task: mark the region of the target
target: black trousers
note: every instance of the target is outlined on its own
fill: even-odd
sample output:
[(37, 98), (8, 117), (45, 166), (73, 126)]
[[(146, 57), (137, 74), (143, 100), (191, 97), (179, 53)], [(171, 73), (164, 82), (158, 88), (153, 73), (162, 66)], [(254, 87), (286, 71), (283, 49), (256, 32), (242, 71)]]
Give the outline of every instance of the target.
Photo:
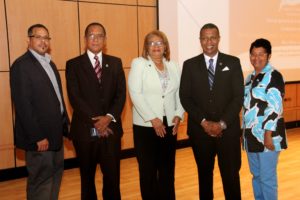
[(102, 195), (104, 200), (121, 200), (120, 189), (120, 160), (121, 138), (114, 134), (107, 138), (103, 138), (97, 139), (93, 141), (73, 141), (79, 163), (81, 180), (81, 200), (97, 200), (97, 196), (95, 184), (95, 175), (97, 164), (100, 163), (100, 167), (103, 175), (103, 184)]
[(63, 147), (58, 151), (47, 151), (43, 152), (33, 151), (26, 151), (26, 165), (28, 173), (27, 186), (27, 200), (58, 200), (59, 192), (63, 173), (64, 167), (64, 158)]
[(200, 138), (194, 135), (195, 136), (190, 136), (192, 147), (198, 170), (199, 190), (199, 196), (201, 200), (212, 200), (214, 196), (213, 195), (213, 173), (216, 154), (218, 158), (218, 163), (222, 180), (225, 197), (226, 200), (240, 200), (241, 198), (240, 183), (239, 172), (241, 165), (241, 152), (240, 141), (239, 137), (230, 137), (212, 138), (214, 137), (206, 138)]
[[(133, 126), (134, 140), (134, 144), (136, 152), (138, 162), (139, 166), (140, 182), (140, 187), (142, 198), (144, 200), (175, 200), (175, 195), (174, 182), (175, 162), (176, 142), (177, 136), (172, 135), (172, 127), (167, 127), (167, 135), (163, 138), (158, 137), (152, 127), (144, 127), (135, 125)], [(164, 120), (165, 125), (167, 120)]]

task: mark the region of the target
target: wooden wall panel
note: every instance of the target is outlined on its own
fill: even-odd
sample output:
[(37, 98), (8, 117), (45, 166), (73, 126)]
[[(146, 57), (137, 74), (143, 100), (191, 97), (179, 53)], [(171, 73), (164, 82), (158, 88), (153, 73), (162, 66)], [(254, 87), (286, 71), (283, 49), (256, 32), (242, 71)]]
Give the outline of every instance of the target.
[(9, 78), (9, 72), (1, 72), (0, 75), (0, 94), (1, 98), (0, 109), (0, 158), (0, 169), (2, 169), (10, 167), (14, 167), (14, 161), (13, 152), (14, 148), (13, 143), (13, 132), (11, 99), (10, 91)]
[(300, 109), (298, 109), (297, 112), (297, 121), (300, 121)]
[(1, 145), (0, 148), (0, 158), (1, 156), (0, 163), (0, 170), (2, 169), (13, 168), (15, 167), (14, 150), (14, 146), (12, 145)]
[(187, 130), (187, 120), (188, 116), (186, 112), (184, 115), (184, 121), (180, 123), (179, 129), (178, 132), (177, 140), (188, 139)]
[(66, 80), (65, 71), (59, 71), (60, 76), (62, 84), (63, 94), (64, 99), (65, 101), (66, 107), (68, 114), (68, 115), (71, 121), (71, 119), (73, 110), (70, 104), (67, 92), (66, 85)]
[[(126, 96), (126, 100), (124, 108), (122, 114), (122, 124), (124, 132), (122, 140), (122, 149), (134, 148), (133, 147), (133, 140), (132, 123), (133, 125), (132, 118), (132, 102), (131, 102), (128, 90), (128, 86), (126, 83), (126, 89), (127, 89)], [(131, 69), (124, 69), (126, 78), (126, 82), (127, 83), (129, 71)]]
[(288, 84), (286, 85), (285, 86), (285, 90), (284, 103), (283, 101), (284, 105), (284, 108), (288, 108), (295, 107), (297, 104), (297, 84)]
[(148, 33), (153, 30), (157, 28), (157, 24), (156, 19), (157, 19), (156, 14), (156, 8), (150, 7), (138, 7), (138, 29), (139, 39), (139, 57), (142, 53), (144, 40), (144, 38), (146, 35)]
[(157, 4), (157, 0), (138, 0), (138, 5), (152, 6), (156, 6)]
[(296, 84), (297, 86), (296, 85), (297, 89), (296, 92), (297, 100), (297, 104), (296, 102), (297, 107), (300, 107), (300, 83)]
[(292, 122), (297, 120), (297, 110), (291, 109), (284, 109), (284, 113), (283, 114), (285, 123), (286, 122)]
[[(137, 5), (137, 0), (93, 0), (92, 2), (95, 2), (107, 4), (116, 4), (131, 5)], [(92, 1), (90, 0), (82, 0), (81, 1), (86, 2), (90, 2)]]
[[(133, 57), (136, 57), (137, 53), (137, 25), (135, 22), (137, 21), (136, 8), (132, 6), (114, 5), (91, 3), (80, 3), (80, 29), (83, 37), (84, 31), (87, 25), (92, 22), (97, 22), (101, 23), (105, 27), (107, 34), (107, 44), (106, 53), (122, 58), (123, 66), (124, 68), (128, 68), (130, 64)], [(82, 42), (82, 48), (84, 51), (84, 42)]]
[[(63, 92), (63, 96), (65, 101), (66, 107), (68, 114), (68, 115), (71, 121), (71, 119), (73, 110), (71, 106), (68, 98), (66, 86), (66, 82), (65, 71), (59, 71), (60, 75), (62, 84)], [(75, 151), (73, 146), (72, 141), (66, 138), (64, 138), (64, 155), (65, 159), (70, 158), (76, 157), (75, 156)]]
[(10, 91), (9, 76), (9, 72), (1, 72), (0, 75), (0, 94), (1, 98), (0, 109), (0, 131), (1, 129), (0, 138), (0, 145), (4, 145), (13, 144), (13, 140), (12, 111), (11, 98)]
[(79, 39), (77, 7), (77, 3), (71, 1), (43, 0), (42, 2), (34, 0), (10, 0), (6, 1), (7, 7), (8, 28), (10, 48), (10, 59), (13, 61), (25, 52), (27, 47), (27, 31), (28, 27), (36, 23), (43, 23), (49, 30), (51, 39), (51, 46), (52, 50), (51, 54), (55, 63), (56, 63), (58, 68), (64, 69), (66, 60), (79, 54)]
[(64, 159), (74, 158), (76, 155), (74, 147), (72, 141), (66, 138), (64, 138)]
[(0, 40), (0, 71), (8, 71), (9, 69), (8, 53), (7, 36), (6, 24), (5, 17), (4, 0), (1, 0), (0, 3)]
[(26, 166), (25, 165), (25, 151), (21, 149), (16, 149), (16, 159), (15, 157), (16, 161), (16, 167)]
[(286, 84), (285, 87), (285, 94), (283, 103), (284, 109), (284, 116), (285, 122), (289, 122), (296, 121), (297, 119), (297, 108), (296, 110), (297, 102), (297, 84)]

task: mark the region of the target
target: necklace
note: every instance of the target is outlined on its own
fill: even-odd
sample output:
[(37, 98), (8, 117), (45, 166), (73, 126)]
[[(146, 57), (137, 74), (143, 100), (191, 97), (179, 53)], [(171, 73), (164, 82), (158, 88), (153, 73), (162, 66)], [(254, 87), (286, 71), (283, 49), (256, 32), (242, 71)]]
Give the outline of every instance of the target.
[(167, 73), (166, 72), (166, 70), (164, 65), (163, 64), (163, 69), (162, 70), (160, 69), (156, 66), (155, 67), (156, 71), (161, 74)]
[(163, 73), (166, 71), (165, 68), (166, 70), (165, 65), (163, 62), (158, 63), (154, 62), (155, 64), (155, 68), (159, 73)]
[(169, 79), (169, 75), (166, 67), (165, 66), (164, 64), (163, 66), (163, 70), (158, 69), (155, 65), (155, 68), (156, 70), (160, 80), (163, 91), (163, 94), (166, 90), (168, 85)]

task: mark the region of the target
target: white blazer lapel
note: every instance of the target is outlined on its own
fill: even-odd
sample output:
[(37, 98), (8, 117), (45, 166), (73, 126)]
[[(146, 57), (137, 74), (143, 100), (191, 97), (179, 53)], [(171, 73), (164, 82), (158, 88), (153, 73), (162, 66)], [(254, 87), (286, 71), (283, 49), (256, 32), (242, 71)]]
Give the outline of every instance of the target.
[(148, 74), (149, 78), (148, 81), (151, 80), (151, 84), (155, 87), (152, 88), (157, 88), (162, 95), (162, 89), (161, 84), (158, 73), (156, 67), (154, 63), (149, 56), (148, 58), (146, 66), (147, 64), (147, 71), (150, 73)]

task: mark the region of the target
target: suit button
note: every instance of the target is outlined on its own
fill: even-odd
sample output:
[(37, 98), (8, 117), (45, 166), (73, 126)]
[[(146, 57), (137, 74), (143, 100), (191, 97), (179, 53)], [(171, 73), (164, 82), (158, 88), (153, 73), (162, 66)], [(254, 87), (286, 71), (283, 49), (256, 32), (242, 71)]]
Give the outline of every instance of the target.
[(162, 98), (166, 97), (164, 96), (163, 94)]

